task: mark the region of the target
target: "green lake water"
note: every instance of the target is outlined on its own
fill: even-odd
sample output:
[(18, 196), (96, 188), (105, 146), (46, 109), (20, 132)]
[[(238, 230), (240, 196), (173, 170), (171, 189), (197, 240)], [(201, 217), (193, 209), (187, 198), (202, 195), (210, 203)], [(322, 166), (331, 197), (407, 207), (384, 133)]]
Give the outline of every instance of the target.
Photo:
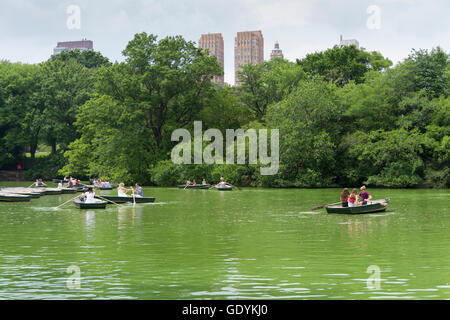
[[(313, 206), (339, 201), (340, 189), (246, 189), (221, 192), (214, 190), (181, 190), (174, 188), (144, 188), (144, 195), (156, 197), (155, 204), (108, 205), (107, 210), (78, 210), (71, 203), (57, 211), (53, 208), (75, 195), (46, 196), (23, 203), (0, 202), (0, 299), (450, 299), (450, 190), (368, 189), (375, 198), (391, 198), (388, 210), (379, 214), (349, 215), (326, 214), (325, 210), (310, 211)], [(80, 270), (79, 288), (70, 286), (73, 275), (67, 271), (71, 265)], [(370, 270), (379, 270), (379, 281), (373, 278), (377, 275)], [(10, 187), (18, 183), (1, 183)], [(115, 190), (104, 194), (116, 194)]]

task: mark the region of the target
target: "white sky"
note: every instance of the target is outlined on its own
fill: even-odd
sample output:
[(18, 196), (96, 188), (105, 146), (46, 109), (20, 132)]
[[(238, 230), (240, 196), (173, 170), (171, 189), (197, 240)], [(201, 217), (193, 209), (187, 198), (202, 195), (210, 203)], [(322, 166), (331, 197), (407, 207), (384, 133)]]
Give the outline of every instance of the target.
[[(445, 51), (450, 52), (450, 0), (282, 0), (276, 1), (264, 0), (75, 0), (0, 0), (0, 59), (32, 63), (40, 62), (49, 58), (58, 41), (77, 40), (84, 38), (94, 41), (94, 49), (106, 56), (113, 62), (123, 60), (121, 52), (136, 33), (144, 31), (155, 34), (160, 38), (169, 35), (182, 35), (186, 40), (198, 41), (202, 33), (222, 33), (225, 44), (225, 81), (234, 84), (234, 38), (237, 31), (262, 30), (265, 44), (265, 60), (269, 59), (274, 43), (277, 39), (286, 58), (293, 61), (310, 53), (327, 49), (338, 43), (340, 34), (346, 39), (356, 38), (366, 50), (377, 50), (395, 62), (407, 57), (412, 48), (430, 48), (440, 45)], [(70, 4), (81, 8), (81, 20), (80, 29), (68, 29), (66, 23), (69, 17), (67, 10)], [(380, 9), (380, 29), (369, 29), (366, 24), (371, 15), (366, 10), (373, 4)]]

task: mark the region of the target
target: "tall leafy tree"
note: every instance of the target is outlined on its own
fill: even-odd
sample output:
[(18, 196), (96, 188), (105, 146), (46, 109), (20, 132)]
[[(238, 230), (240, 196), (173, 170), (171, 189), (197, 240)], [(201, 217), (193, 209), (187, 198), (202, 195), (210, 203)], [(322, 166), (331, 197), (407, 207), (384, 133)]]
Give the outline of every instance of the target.
[(367, 52), (363, 49), (359, 49), (354, 46), (335, 46), (323, 52), (318, 52), (311, 54), (307, 54), (305, 58), (301, 59), (297, 59), (297, 64), (301, 66), (307, 72), (314, 75), (320, 75), (326, 80), (341, 86), (352, 80), (358, 83), (363, 82), (365, 74), (369, 71), (383, 71), (390, 67), (392, 63), (389, 59), (385, 58), (378, 52)]

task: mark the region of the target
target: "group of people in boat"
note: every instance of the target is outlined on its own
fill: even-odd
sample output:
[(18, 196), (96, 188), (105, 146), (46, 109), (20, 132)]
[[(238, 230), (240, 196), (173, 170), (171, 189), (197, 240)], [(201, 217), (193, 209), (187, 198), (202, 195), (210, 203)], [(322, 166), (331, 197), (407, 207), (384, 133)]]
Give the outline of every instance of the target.
[(110, 182), (108, 181), (104, 181), (101, 177), (100, 180), (94, 179), (93, 181), (93, 185), (97, 187), (101, 187), (108, 188), (112, 187)]
[(47, 186), (43, 181), (42, 179), (36, 179), (35, 183), (34, 181), (34, 186), (37, 187), (47, 187)]
[[(71, 177), (70, 176), (68, 180), (65, 176), (64, 179), (65, 180), (59, 180), (57, 188), (59, 189), (68, 188), (72, 188), (76, 186), (81, 186), (81, 181), (78, 179)], [(65, 183), (63, 182), (68, 181)]]
[(367, 202), (372, 199), (372, 197), (367, 191), (365, 186), (361, 186), (359, 194), (357, 189), (355, 188), (353, 189), (351, 193), (350, 193), (348, 188), (344, 188), (344, 189), (341, 193), (340, 198), (342, 205), (342, 207), (354, 207), (363, 205), (367, 205)]
[[(194, 178), (192, 181), (188, 178), (186, 182), (186, 186), (193, 185), (193, 186), (197, 185), (197, 184)], [(225, 178), (221, 177), (218, 184), (216, 185), (220, 186), (224, 186), (229, 184), (223, 179)], [(205, 179), (203, 179), (201, 185), (207, 185), (207, 183)]]
[[(135, 184), (135, 188), (131, 187), (129, 189), (125, 188), (124, 183), (120, 183), (117, 190), (119, 198), (120, 197), (132, 197), (132, 196), (139, 197), (143, 197), (143, 188), (139, 185), (141, 184), (137, 183)], [(128, 192), (132, 192), (132, 194), (130, 195), (129, 196)]]
[[(186, 182), (186, 185), (197, 185), (196, 181), (195, 180), (194, 178), (192, 181), (188, 178)], [(207, 183), (205, 179), (203, 179), (201, 184), (203, 185), (207, 185)]]

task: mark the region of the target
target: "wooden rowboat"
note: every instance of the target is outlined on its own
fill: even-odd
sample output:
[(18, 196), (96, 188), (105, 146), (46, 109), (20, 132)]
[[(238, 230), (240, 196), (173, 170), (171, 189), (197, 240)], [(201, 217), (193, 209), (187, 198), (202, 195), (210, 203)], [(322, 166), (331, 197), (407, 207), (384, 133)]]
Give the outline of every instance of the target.
[(368, 204), (354, 207), (344, 207), (340, 204), (336, 205), (331, 205), (325, 206), (327, 213), (350, 214), (364, 214), (369, 213), (382, 212), (386, 210), (390, 199), (386, 198), (387, 199), (368, 201)]
[(41, 193), (36, 190), (29, 189), (27, 188), (13, 187), (11, 188), (0, 188), (1, 192), (4, 192), (14, 194), (30, 196), (32, 198), (39, 198), (41, 195)]
[(227, 185), (219, 186), (218, 184), (215, 188), (217, 189), (215, 190), (222, 191), (232, 191), (232, 187)]
[(16, 194), (4, 192), (0, 192), (0, 201), (11, 202), (26, 202), (31, 200), (31, 196), (25, 195)]
[[(134, 202), (133, 197), (129, 197), (109, 196), (101, 196), (101, 198), (100, 198), (97, 196), (95, 197), (99, 199), (103, 198), (112, 201), (116, 203), (124, 203), (128, 202), (132, 203)], [(135, 197), (135, 203), (152, 203), (156, 200), (155, 199), (154, 197)]]
[(95, 201), (97, 202), (93, 203), (86, 203), (82, 201), (79, 199), (74, 199), (73, 201), (77, 209), (105, 209), (108, 202), (96, 199)]
[(76, 188), (64, 188), (60, 189), (62, 192), (62, 194), (69, 194), (76, 193), (78, 189)]
[(111, 190), (114, 188), (112, 186), (108, 187), (101, 187), (97, 186), (93, 188), (96, 188), (94, 189), (103, 190)]
[(178, 185), (178, 188), (183, 189), (209, 189), (211, 186), (208, 184), (204, 185), (200, 184), (195, 184), (197, 185)]
[(57, 188), (38, 187), (37, 187), (31, 187), (34, 188), (40, 192), (44, 195), (54, 195), (61, 194), (62, 192), (62, 190)]

